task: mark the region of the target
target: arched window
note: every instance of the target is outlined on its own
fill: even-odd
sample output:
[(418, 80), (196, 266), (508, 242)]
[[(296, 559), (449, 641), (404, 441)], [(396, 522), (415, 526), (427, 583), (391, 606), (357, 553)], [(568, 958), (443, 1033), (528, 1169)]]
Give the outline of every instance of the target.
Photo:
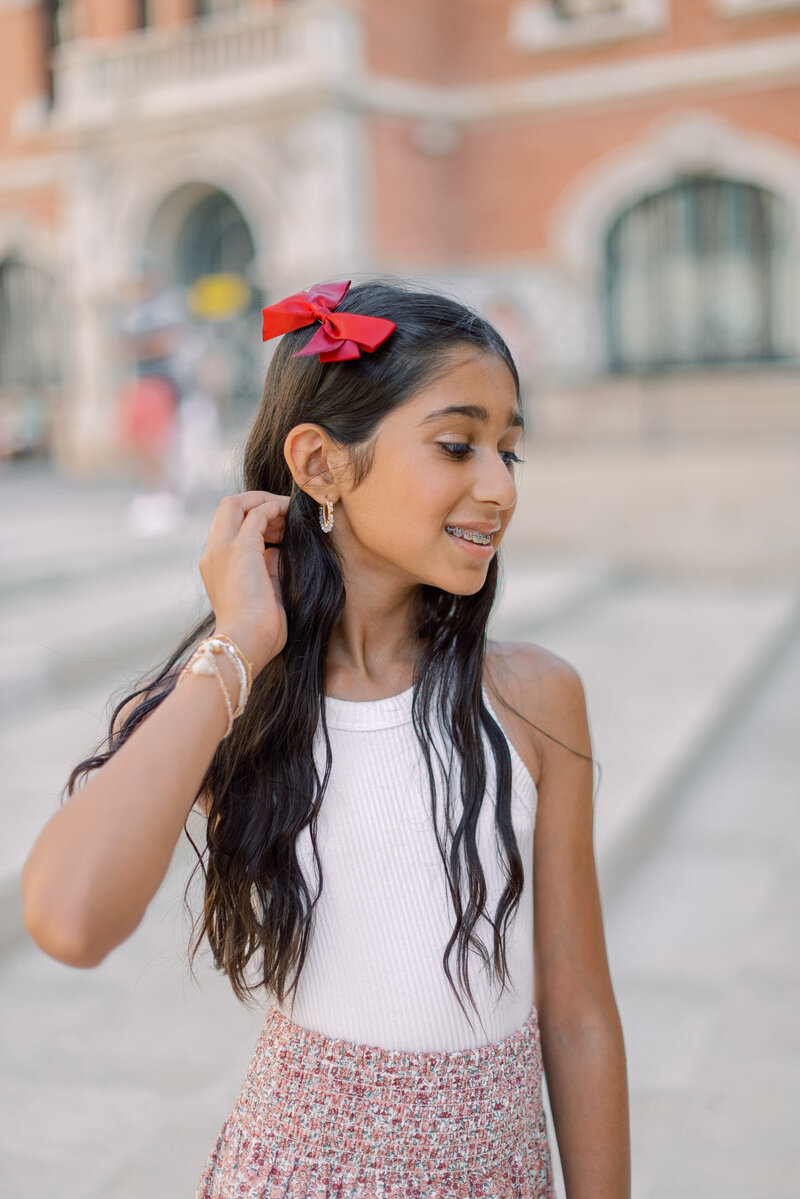
[(616, 219), (607, 239), (607, 324), (610, 366), (617, 370), (651, 370), (678, 366), (766, 360), (780, 356), (781, 306), (784, 302), (781, 251), (784, 242), (785, 212), (778, 198), (752, 184), (710, 177), (691, 177), (640, 201)]
[(59, 332), (64, 320), (57, 311), (56, 290), (53, 281), (45, 272), (16, 256), (9, 256), (0, 262), (0, 388), (42, 389), (59, 382), (62, 377), (62, 356)]

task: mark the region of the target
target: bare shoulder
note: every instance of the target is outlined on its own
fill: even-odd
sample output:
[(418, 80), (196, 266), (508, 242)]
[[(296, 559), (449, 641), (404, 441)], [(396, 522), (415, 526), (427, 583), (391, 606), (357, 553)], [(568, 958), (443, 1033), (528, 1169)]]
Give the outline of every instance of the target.
[(547, 764), (552, 758), (553, 748), (560, 742), (581, 754), (591, 754), (583, 683), (576, 669), (563, 657), (533, 642), (491, 641), (487, 642), (485, 683), (506, 732), (528, 766), (538, 787)]

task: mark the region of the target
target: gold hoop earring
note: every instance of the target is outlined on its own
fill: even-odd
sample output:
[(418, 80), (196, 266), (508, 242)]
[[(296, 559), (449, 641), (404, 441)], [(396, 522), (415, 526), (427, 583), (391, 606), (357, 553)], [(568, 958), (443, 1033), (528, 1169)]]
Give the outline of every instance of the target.
[(324, 505), (319, 505), (319, 518), (320, 526), (325, 533), (329, 533), (333, 527), (334, 519), (334, 510), (333, 503), (327, 496), (324, 501)]

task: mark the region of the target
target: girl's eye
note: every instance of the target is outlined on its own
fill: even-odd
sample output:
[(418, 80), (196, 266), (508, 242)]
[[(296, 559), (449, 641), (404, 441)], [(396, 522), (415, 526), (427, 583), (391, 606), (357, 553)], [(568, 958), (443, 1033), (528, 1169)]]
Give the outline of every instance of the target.
[(449, 443), (439, 443), (449, 456), (456, 459), (460, 459), (465, 457), (472, 452), (472, 447), (467, 443), (462, 443), (453, 442)]
[[(448, 455), (455, 459), (463, 459), (469, 454), (473, 452), (473, 448), (467, 443), (462, 443), (453, 442), (449, 443), (439, 443)], [(518, 457), (515, 451), (499, 451), (507, 465), (514, 463), (522, 463), (524, 460)]]

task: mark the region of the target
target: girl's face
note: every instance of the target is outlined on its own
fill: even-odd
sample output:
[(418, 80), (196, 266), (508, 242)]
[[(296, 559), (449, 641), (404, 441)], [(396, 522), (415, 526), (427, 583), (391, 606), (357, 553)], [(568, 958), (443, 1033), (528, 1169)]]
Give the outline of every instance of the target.
[[(344, 555), (350, 581), (366, 569), (409, 584), (425, 583), (455, 594), (475, 594), (484, 584), (488, 567), (513, 513), (517, 496), (513, 465), (521, 436), (521, 419), (513, 377), (501, 357), (466, 347), (453, 354), (453, 368), (386, 416), (378, 427), (371, 467), (365, 480), (353, 491), (341, 486), (332, 536)], [(476, 544), (454, 530), (491, 534), (490, 545)]]

